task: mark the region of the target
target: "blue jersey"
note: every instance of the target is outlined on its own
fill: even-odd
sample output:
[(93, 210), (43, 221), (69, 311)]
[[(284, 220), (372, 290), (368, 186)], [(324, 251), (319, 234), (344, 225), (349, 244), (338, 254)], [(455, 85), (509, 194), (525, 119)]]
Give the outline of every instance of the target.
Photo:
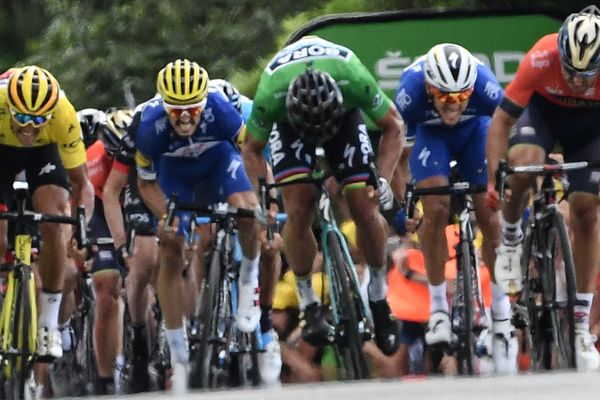
[(160, 163), (161, 157), (192, 159), (200, 159), (204, 153), (218, 147), (223, 142), (232, 142), (243, 125), (243, 120), (235, 108), (218, 92), (208, 92), (207, 103), (201, 114), (201, 119), (194, 133), (189, 137), (178, 136), (169, 122), (162, 99), (158, 98), (151, 99), (143, 105), (139, 111), (141, 115), (135, 134), (135, 143), (137, 151), (136, 158), (139, 173), (142, 179), (156, 179), (156, 169)]
[[(414, 140), (417, 129), (417, 125), (422, 124), (444, 126), (426, 91), (424, 69), (425, 57), (420, 57), (406, 69), (400, 79), (394, 100), (396, 106), (407, 126), (407, 140)], [(477, 70), (477, 77), (474, 87), (474, 91), (464, 112), (461, 116), (456, 128), (460, 129), (460, 125), (475, 117), (482, 116), (491, 116), (503, 97), (503, 91), (497, 79), (489, 67), (478, 61)]]

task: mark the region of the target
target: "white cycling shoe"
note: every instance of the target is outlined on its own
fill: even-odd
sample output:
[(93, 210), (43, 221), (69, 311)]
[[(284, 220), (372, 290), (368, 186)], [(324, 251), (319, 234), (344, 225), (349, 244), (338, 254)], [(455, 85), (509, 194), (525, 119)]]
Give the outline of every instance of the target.
[(182, 394), (186, 394), (188, 391), (189, 367), (187, 363), (173, 362), (172, 364), (170, 382), (170, 393), (179, 395)]
[(280, 384), (280, 377), (282, 365), (281, 353), (279, 341), (277, 333), (272, 328), (271, 330), (262, 334), (263, 345), (264, 347), (264, 352), (259, 353), (259, 366), (262, 383), (267, 386), (276, 386)]
[(251, 284), (246, 285), (241, 283), (239, 286), (239, 297), (237, 314), (236, 319), (236, 323), (239, 330), (243, 332), (249, 333), (254, 331), (258, 325), (261, 315), (261, 311), (259, 305), (259, 291), (258, 287)]
[(451, 342), (452, 336), (449, 314), (443, 311), (435, 311), (430, 316), (425, 336), (426, 344), (431, 345), (440, 344), (444, 343), (448, 344)]
[(63, 357), (62, 338), (61, 332), (57, 329), (51, 329), (42, 326), (38, 328), (37, 339), (37, 346), (36, 353), (40, 358), (45, 358), (57, 359)]
[(518, 294), (523, 289), (523, 278), (521, 268), (522, 244), (520, 244), (513, 246), (502, 244), (496, 249), (496, 258), (494, 268), (494, 275), (496, 282), (504, 292), (510, 295)]
[(579, 329), (575, 328), (575, 345), (577, 369), (579, 371), (597, 371), (600, 367), (600, 355), (594, 344), (596, 337), (584, 329)]
[(493, 321), (492, 328), (493, 335), (492, 344), (492, 357), (494, 364), (496, 374), (503, 375), (513, 375), (517, 373), (518, 340), (516, 336), (515, 329), (510, 320), (506, 319), (501, 321)]

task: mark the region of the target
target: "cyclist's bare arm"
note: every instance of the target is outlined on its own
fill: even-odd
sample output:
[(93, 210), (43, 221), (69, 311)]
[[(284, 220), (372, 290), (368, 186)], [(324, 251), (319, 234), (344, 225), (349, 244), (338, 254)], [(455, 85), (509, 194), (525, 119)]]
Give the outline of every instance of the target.
[[(82, 205), (85, 207), (86, 217), (86, 221), (89, 222), (93, 214), (94, 208), (94, 188), (88, 176), (86, 163), (85, 163), (73, 168), (66, 170), (70, 180), (72, 188), (72, 198), (75, 205)], [(73, 212), (76, 212), (77, 207), (73, 207)]]
[(517, 119), (501, 108), (499, 106), (495, 111), (489, 128), (486, 149), (486, 153), (488, 164), (488, 185), (495, 185), (496, 181), (495, 173), (498, 168), (499, 163), (501, 159), (505, 158), (508, 150), (508, 142), (511, 128), (515, 125)]
[(138, 178), (138, 187), (143, 201), (156, 217), (160, 218), (167, 213), (166, 212), (165, 196), (158, 184), (157, 180), (145, 180)]
[(388, 110), (384, 117), (374, 122), (383, 130), (379, 145), (377, 165), (380, 176), (391, 182), (394, 174), (394, 170), (397, 164), (401, 154), (406, 133), (406, 127), (402, 118), (393, 104)]
[(126, 243), (126, 236), (120, 199), (120, 194), (127, 181), (127, 174), (124, 173), (115, 168), (112, 168), (106, 181), (103, 190), (103, 207), (106, 221), (113, 239), (115, 248), (118, 248)]
[(266, 144), (266, 141), (260, 141), (254, 138), (251, 134), (247, 134), (244, 142), (242, 146), (242, 154), (246, 171), (251, 182), (255, 188), (258, 188), (258, 181), (259, 177), (267, 177), (267, 164), (262, 152)]
[(411, 176), (408, 161), (409, 163), (409, 157), (412, 151), (412, 147), (403, 147), (402, 153), (398, 162), (394, 170), (392, 182), (390, 184), (393, 192), (396, 199), (404, 199), (406, 186), (410, 181)]

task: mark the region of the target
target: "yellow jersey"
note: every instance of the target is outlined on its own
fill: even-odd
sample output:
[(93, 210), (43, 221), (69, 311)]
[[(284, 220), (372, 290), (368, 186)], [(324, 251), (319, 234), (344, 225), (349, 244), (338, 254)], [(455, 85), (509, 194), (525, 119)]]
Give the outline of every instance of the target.
[[(80, 166), (86, 162), (86, 156), (84, 144), (81, 138), (81, 128), (74, 108), (62, 91), (56, 108), (52, 114), (52, 118), (42, 127), (32, 147), (37, 147), (55, 143), (58, 145), (58, 150), (65, 169), (71, 169)], [(11, 126), (12, 117), (10, 112), (7, 94), (6, 85), (0, 85), (0, 145), (19, 147), (24, 147), (19, 141)]]

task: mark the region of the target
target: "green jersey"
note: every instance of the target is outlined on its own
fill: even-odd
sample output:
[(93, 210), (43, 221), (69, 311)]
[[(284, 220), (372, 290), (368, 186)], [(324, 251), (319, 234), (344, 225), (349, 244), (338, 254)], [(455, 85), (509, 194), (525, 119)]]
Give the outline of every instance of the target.
[(263, 73), (255, 96), (251, 115), (247, 123), (247, 130), (256, 140), (267, 141), (274, 123), (287, 121), (287, 113), (285, 105), (288, 88), (291, 82), (308, 68), (328, 72), (337, 83), (342, 93), (345, 109), (359, 108), (364, 112), (374, 121), (381, 119), (392, 105), (391, 101), (378, 86), (374, 78), (353, 52), (349, 49), (315, 36), (307, 36), (285, 47), (274, 56)]

